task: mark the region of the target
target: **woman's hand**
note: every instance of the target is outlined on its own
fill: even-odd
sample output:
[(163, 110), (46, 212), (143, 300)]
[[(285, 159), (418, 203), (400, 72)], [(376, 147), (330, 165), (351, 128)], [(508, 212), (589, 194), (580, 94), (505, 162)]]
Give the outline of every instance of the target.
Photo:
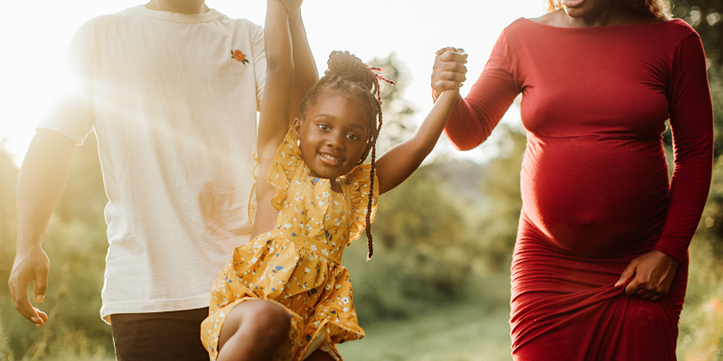
[(622, 273), (620, 278), (615, 285), (616, 287), (625, 283), (628, 279), (632, 278), (625, 288), (625, 293), (630, 296), (652, 301), (657, 301), (667, 294), (673, 281), (678, 263), (671, 257), (657, 250), (653, 250), (634, 259), (631, 262)]
[(439, 95), (446, 90), (452, 90), (459, 89), (466, 78), (466, 74), (467, 70), (465, 65), (467, 62), (467, 54), (465, 54), (463, 49), (450, 48), (440, 49), (437, 53), (431, 78), (431, 85), (435, 93)]

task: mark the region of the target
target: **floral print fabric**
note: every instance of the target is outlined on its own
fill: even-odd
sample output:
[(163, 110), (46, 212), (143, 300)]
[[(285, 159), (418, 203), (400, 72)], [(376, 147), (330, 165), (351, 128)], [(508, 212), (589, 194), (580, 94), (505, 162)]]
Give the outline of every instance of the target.
[[(202, 340), (212, 359), (216, 360), (219, 334), (225, 318), (234, 306), (248, 300), (261, 299), (274, 301), (286, 309), (292, 319), (288, 342), (276, 355), (277, 360), (302, 360), (319, 348), (342, 360), (334, 344), (362, 338), (364, 334), (358, 323), (353, 301), (351, 282), (347, 269), (339, 264), (345, 247), (353, 240), (359, 237), (364, 228), (370, 187), (370, 165), (361, 165), (353, 169), (349, 174), (338, 179), (342, 189), (342, 193), (332, 192), (330, 180), (310, 177), (310, 171), (303, 161), (293, 130), (289, 132), (278, 151), (268, 175), (268, 181), (276, 187), (277, 193), (271, 202), (279, 212), (274, 230), (261, 234), (245, 245), (235, 249), (227, 265), (217, 278), (212, 288), (210, 314), (202, 325)], [(372, 201), (372, 212), (376, 209), (378, 194), (375, 189)], [(253, 198), (250, 207), (254, 214)]]

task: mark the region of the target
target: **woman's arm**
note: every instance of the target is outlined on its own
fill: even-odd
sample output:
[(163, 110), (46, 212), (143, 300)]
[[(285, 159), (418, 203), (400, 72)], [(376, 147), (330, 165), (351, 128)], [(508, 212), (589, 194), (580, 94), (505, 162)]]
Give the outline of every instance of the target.
[[(447, 85), (448, 90), (444, 90), (432, 109), (412, 138), (392, 148), (376, 161), (376, 170), (379, 183), (379, 193), (382, 194), (394, 188), (410, 176), (433, 149), (444, 128), (450, 113), (459, 100), (459, 88), (463, 83), (459, 81)], [(463, 59), (462, 66), (466, 61), (466, 54), (453, 48), (442, 49), (445, 53), (455, 53)]]
[(628, 279), (632, 278), (625, 290), (626, 294), (644, 299), (655, 301), (666, 295), (675, 276), (677, 266), (686, 256), (688, 247), (698, 225), (709, 191), (712, 172), (713, 146), (713, 117), (712, 104), (707, 77), (706, 62), (700, 38), (694, 33), (679, 44), (668, 91), (670, 120), (673, 137), (675, 164), (670, 191), (668, 210), (664, 227), (654, 250), (634, 259), (623, 272), (616, 286), (623, 284)]
[[(504, 31), (500, 36), (480, 77), (471, 88), (469, 94), (459, 102), (450, 115), (445, 131), (447, 136), (455, 147), (461, 150), (473, 149), (487, 139), (491, 132), (512, 103), (521, 90), (514, 74), (515, 55), (510, 48)], [(454, 64), (459, 62), (458, 56), (450, 52), (445, 52), (436, 57), (432, 78), (432, 87), (437, 92), (460, 81), (459, 67)]]
[(258, 207), (252, 233), (252, 237), (273, 228), (278, 212), (269, 202), (277, 190), (265, 180), (278, 148), (282, 142), (289, 127), (291, 93), (294, 70), (292, 55), (291, 41), (285, 4), (278, 0), (267, 0), (267, 13), (264, 34), (267, 62), (267, 72), (265, 93), (261, 106), (258, 135), (259, 179), (256, 186), (256, 194)]

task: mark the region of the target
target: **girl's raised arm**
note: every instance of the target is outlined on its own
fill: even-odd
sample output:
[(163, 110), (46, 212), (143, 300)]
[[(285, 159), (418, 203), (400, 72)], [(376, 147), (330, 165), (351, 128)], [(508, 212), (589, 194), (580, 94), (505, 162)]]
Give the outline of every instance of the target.
[(294, 67), (292, 57), (292, 47), (286, 7), (280, 0), (267, 0), (267, 13), (264, 34), (264, 40), (266, 49), (267, 67), (265, 94), (261, 105), (258, 136), (258, 152), (259, 162), (256, 194), (258, 207), (252, 232), (252, 237), (273, 228), (278, 212), (271, 204), (270, 200), (275, 195), (275, 188), (265, 180), (278, 148), (281, 144), (289, 127), (292, 85), (294, 74)]
[[(434, 147), (444, 128), (450, 114), (459, 100), (459, 88), (443, 91), (434, 106), (412, 138), (394, 147), (380, 157), (376, 162), (376, 170), (379, 183), (379, 190), (380, 194), (387, 192), (400, 184), (414, 172)], [(458, 49), (449, 48), (440, 51), (459, 51)]]
[(261, 106), (258, 136), (258, 154), (261, 166), (266, 165), (268, 171), (268, 164), (273, 158), (277, 149), (282, 142), (288, 128), (290, 113), (291, 91), (293, 82), (294, 70), (292, 55), (292, 47), (286, 8), (283, 2), (279, 0), (268, 0), (264, 37), (267, 65), (267, 71), (265, 93)]
[(291, 35), (293, 53), (294, 77), (291, 95), (291, 110), (290, 123), (299, 115), (299, 110), (301, 101), (306, 93), (319, 79), (318, 71), (310, 48), (308, 42), (304, 25), (301, 14), (300, 7), (303, 0), (281, 0), (286, 6), (288, 15), (289, 31)]
[(379, 183), (379, 193), (383, 194), (399, 185), (415, 171), (426, 157), (433, 149), (443, 130), (450, 114), (459, 99), (459, 90), (445, 90), (440, 96), (434, 106), (412, 138), (394, 147), (382, 155), (376, 162), (376, 171)]

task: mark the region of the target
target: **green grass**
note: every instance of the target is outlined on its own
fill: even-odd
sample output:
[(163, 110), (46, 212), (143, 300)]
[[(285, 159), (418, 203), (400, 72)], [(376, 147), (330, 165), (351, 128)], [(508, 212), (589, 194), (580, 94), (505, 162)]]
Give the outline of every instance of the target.
[(441, 305), (436, 308), (428, 310), (408, 319), (379, 320), (367, 325), (361, 321), (367, 336), (363, 339), (339, 345), (339, 349), (345, 361), (377, 360), (382, 361), (400, 361), (404, 360), (427, 361), (478, 361), (511, 360), (509, 329), (509, 275), (472, 281), (468, 288), (468, 293), (462, 301)]

